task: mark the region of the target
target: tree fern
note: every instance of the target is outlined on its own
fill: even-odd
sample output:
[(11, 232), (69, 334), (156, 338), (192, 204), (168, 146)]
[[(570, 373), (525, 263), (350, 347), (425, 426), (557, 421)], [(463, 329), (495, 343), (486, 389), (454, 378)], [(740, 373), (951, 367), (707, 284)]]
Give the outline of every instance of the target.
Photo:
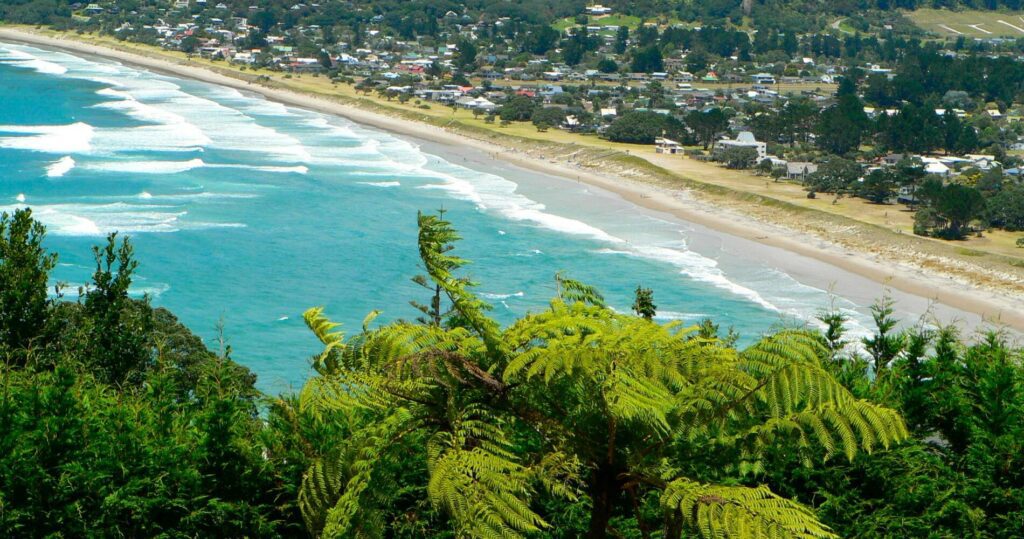
[(352, 435), (308, 470), (300, 504), (312, 531), (336, 535), (357, 535), (381, 529), (389, 503), (368, 495), (374, 482), (388, 481), (381, 469), (409, 437), (424, 441), (422, 477), (416, 477), (431, 505), (446, 514), (458, 535), (469, 537), (520, 537), (537, 534), (552, 526), (536, 504), (544, 496), (570, 500), (585, 492), (590, 497), (591, 537), (603, 537), (609, 518), (626, 491), (636, 500), (649, 493), (660, 496), (668, 524), (679, 523), (708, 537), (831, 537), (809, 509), (774, 495), (764, 487), (717, 486), (693, 479), (680, 455), (707, 453), (730, 456), (720, 473), (746, 479), (764, 472), (764, 456), (780, 444), (796, 448), (806, 464), (890, 446), (908, 436), (901, 418), (893, 411), (854, 397), (822, 364), (830, 353), (815, 332), (790, 330), (771, 335), (740, 352), (705, 326), (664, 325), (610, 310), (594, 288), (558, 275), (558, 294), (546, 310), (525, 316), (504, 330), (486, 314), (490, 307), (471, 292), (472, 282), (455, 274), (466, 262), (451, 252), (458, 235), (442, 217), (420, 215), (419, 253), (431, 283), (453, 304), (449, 317), (438, 321), (436, 304), (422, 324), (397, 322), (344, 339), (319, 308), (308, 311), (306, 322), (325, 348), (313, 361), (320, 375), (309, 381), (300, 395), (300, 410), (320, 421), (342, 422)]

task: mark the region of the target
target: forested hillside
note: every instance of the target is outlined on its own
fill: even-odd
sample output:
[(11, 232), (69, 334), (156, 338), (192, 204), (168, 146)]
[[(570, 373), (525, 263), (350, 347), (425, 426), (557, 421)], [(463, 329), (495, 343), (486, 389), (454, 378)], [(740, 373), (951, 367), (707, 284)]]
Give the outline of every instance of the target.
[(129, 241), (113, 236), (97, 249), (94, 279), (75, 302), (54, 293), (48, 275), (58, 258), (45, 249), (45, 232), (26, 209), (0, 218), (0, 430), (0, 534), (14, 537), (99, 535), (103, 536), (558, 537), (749, 537), (755, 530), (783, 537), (1014, 537), (1024, 534), (1024, 373), (1022, 354), (994, 332), (967, 344), (953, 327), (898, 330), (885, 300), (875, 309), (877, 333), (856, 347), (848, 346), (840, 313), (822, 313), (823, 331), (785, 327), (742, 350), (710, 320), (693, 327), (656, 323), (656, 292), (638, 287), (633, 316), (611, 311), (594, 288), (559, 274), (551, 306), (501, 328), (460, 270), (464, 262), (453, 250), (458, 234), (442, 217), (419, 216), (419, 249), (424, 270), (421, 320), (376, 324), (373, 314), (347, 338), (315, 308), (305, 318), (324, 351), (311, 359), (314, 374), (300, 394), (271, 397), (253, 390), (254, 375), (234, 361), (223, 342), (213, 352), (166, 311), (128, 296), (136, 264)]

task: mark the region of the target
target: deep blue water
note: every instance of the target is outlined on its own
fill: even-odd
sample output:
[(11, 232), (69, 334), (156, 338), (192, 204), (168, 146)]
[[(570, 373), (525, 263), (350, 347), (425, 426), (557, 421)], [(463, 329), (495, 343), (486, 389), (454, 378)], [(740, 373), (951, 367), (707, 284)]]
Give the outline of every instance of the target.
[[(418, 273), (415, 243), (415, 212), (444, 208), (464, 237), (457, 252), (474, 261), (469, 271), (503, 323), (527, 311), (543, 308), (554, 292), (553, 274), (559, 270), (599, 287), (615, 309), (628, 310), (637, 284), (653, 288), (662, 318), (694, 322), (708, 315), (750, 340), (784, 319), (807, 320), (829, 301), (826, 292), (801, 284), (773, 268), (723, 248), (689, 249), (695, 228), (638, 209), (609, 194), (567, 181), (524, 177), (509, 179), (464, 168), (421, 150), (416, 144), (336, 118), (274, 103), (230, 89), (163, 76), (109, 62), (23, 46), (0, 44), (0, 212), (26, 205), (49, 227), (48, 246), (61, 254), (55, 279), (76, 286), (87, 281), (92, 269), (91, 247), (115, 229), (132, 237), (141, 264), (133, 293), (150, 295), (154, 304), (168, 307), (210, 343), (221, 320), (236, 359), (254, 369), (267, 391), (299, 386), (308, 374), (308, 357), (317, 350), (317, 343), (302, 324), (301, 313), (310, 306), (325, 305), (329, 315), (355, 330), (369, 310), (383, 309), (384, 320), (417, 315), (407, 302), (427, 295), (409, 280)], [(861, 321), (864, 309), (843, 303)]]

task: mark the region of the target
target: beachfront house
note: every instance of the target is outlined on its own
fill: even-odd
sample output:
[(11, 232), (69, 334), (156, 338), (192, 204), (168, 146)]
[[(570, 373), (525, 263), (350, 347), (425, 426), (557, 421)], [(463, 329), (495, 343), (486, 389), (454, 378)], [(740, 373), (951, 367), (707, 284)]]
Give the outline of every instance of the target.
[(485, 112), (489, 112), (493, 111), (497, 108), (496, 104), (483, 97), (469, 97), (467, 96), (456, 99), (456, 104), (460, 107), (472, 110), (479, 110)]
[(786, 165), (786, 175), (787, 179), (801, 181), (805, 180), (810, 174), (817, 172), (818, 168), (817, 164), (809, 162), (788, 162)]
[(682, 152), (682, 147), (679, 142), (659, 136), (655, 141), (655, 145), (656, 153), (671, 154), (676, 154)]
[(718, 141), (715, 146), (715, 151), (723, 151), (729, 148), (754, 148), (757, 153), (757, 163), (766, 158), (767, 152), (767, 146), (765, 142), (757, 141), (753, 133), (746, 131), (742, 131), (737, 135), (735, 139), (723, 139)]

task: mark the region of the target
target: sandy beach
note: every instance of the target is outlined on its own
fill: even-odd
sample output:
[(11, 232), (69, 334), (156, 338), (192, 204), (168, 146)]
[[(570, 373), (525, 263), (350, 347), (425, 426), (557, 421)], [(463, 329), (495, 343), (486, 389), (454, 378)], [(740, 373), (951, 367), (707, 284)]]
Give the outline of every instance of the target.
[[(669, 188), (635, 177), (601, 173), (581, 167), (570, 161), (540, 158), (497, 141), (484, 141), (428, 124), (379, 113), (317, 96), (261, 85), (199, 67), (89, 44), (69, 39), (60, 39), (10, 28), (0, 28), (0, 40), (64, 49), (75, 53), (99, 56), (152, 70), (255, 93), (284, 104), (341, 116), (355, 122), (428, 143), (426, 150), (444, 156), (465, 155), (471, 168), (518, 174), (533, 172), (586, 183), (611, 192), (642, 208), (667, 214), (684, 221), (737, 238), (754, 246), (747, 249), (752, 257), (761, 257), (786, 272), (818, 286), (835, 285), (834, 293), (859, 300), (881, 297), (884, 288), (894, 291), (894, 298), (925, 310), (930, 303), (940, 307), (934, 310), (942, 321), (958, 318), (976, 328), (982, 320), (1024, 332), (1024, 303), (1016, 292), (975, 286), (958, 276), (929, 271), (922, 267), (884, 259), (876, 253), (855, 251), (828, 241), (819, 236), (754, 219), (733, 208), (713, 207), (684, 189)], [(959, 318), (956, 311), (970, 314)]]

